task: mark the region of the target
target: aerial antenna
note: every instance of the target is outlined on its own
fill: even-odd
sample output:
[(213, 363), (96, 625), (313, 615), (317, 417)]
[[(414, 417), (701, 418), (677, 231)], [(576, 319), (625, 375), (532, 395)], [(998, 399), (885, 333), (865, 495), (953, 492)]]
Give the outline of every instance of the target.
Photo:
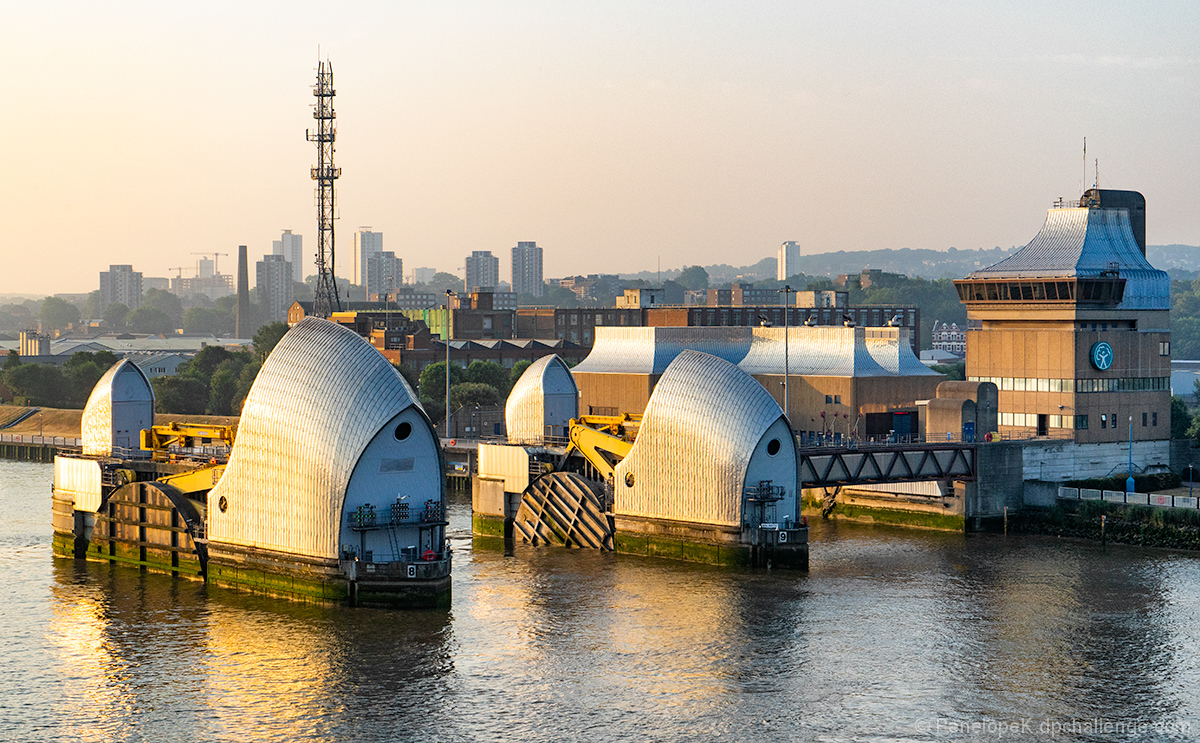
[(318, 59), (317, 80), (312, 90), (315, 98), (313, 117), (319, 124), (315, 133), (306, 130), (306, 138), (317, 145), (317, 165), (311, 169), (311, 178), (317, 182), (318, 232), (316, 260), (317, 280), (314, 295), (314, 315), (328, 319), (335, 312), (342, 310), (334, 275), (335, 255), (335, 181), (341, 174), (341, 169), (334, 166), (335, 116), (333, 101), (334, 94), (332, 64)]
[(1098, 157), (1095, 160), (1095, 178), (1094, 182), (1093, 187), (1098, 189)]
[(1081, 197), (1084, 190), (1084, 186), (1086, 182), (1086, 135), (1083, 138), (1083, 170), (1080, 185), (1080, 191)]

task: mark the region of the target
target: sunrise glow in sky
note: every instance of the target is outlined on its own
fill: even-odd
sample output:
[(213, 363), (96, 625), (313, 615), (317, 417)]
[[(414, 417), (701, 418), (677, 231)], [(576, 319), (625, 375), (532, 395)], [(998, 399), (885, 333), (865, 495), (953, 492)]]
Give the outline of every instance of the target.
[(286, 227), (304, 235), (306, 248), (315, 249), (314, 146), (305, 141), (317, 51), (334, 64), (338, 123), (338, 272), (349, 275), (352, 232), (369, 224), (406, 264), (453, 271), (471, 250), (493, 250), (507, 279), (510, 246), (532, 239), (545, 249), (545, 275), (632, 271), (699, 263), (752, 264), (794, 239), (808, 252), (889, 248), (1007, 247), (1031, 240), (1055, 197), (1077, 198), (1083, 175), (1082, 139), (1088, 137), (1088, 184), (1098, 157), (1100, 186), (1141, 190), (1147, 198), (1148, 242), (1200, 244), (1196, 181), (1200, 166), (1200, 3), (647, 2), (5, 3), (0, 54), (7, 96), (0, 129), (6, 151), (0, 193), (4, 243), (0, 293), (85, 292), (110, 263), (131, 263), (147, 276), (173, 276), (172, 267), (194, 267), (198, 251), (232, 252), (247, 243), (253, 262)]

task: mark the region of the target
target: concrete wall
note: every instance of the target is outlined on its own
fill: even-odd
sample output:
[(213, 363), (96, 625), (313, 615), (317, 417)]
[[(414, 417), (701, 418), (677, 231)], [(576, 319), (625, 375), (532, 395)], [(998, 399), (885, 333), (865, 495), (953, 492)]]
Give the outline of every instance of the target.
[(1001, 515), (1006, 505), (1012, 512), (1023, 506), (1024, 488), (1024, 467), (1023, 448), (1028, 442), (995, 442), (979, 446), (976, 450), (976, 462), (977, 480), (973, 483), (966, 483), (962, 485), (966, 500), (966, 515), (984, 517)]
[[(1107, 477), (1116, 474), (1122, 474), (1126, 471), (1129, 454), (1128, 442), (1081, 444), (1060, 440), (1030, 440), (1023, 442), (1024, 480), (1051, 482)], [(1133, 455), (1135, 472), (1154, 467), (1166, 468), (1170, 466), (1170, 441), (1139, 442), (1135, 440)]]

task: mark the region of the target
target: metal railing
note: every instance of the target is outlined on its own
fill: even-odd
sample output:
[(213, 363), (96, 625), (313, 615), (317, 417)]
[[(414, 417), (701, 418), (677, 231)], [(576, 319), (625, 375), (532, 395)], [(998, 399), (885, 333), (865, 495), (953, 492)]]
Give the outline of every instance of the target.
[(927, 446), (943, 444), (958, 444), (979, 445), (1007, 441), (1056, 440), (1070, 440), (1074, 438), (1074, 429), (1051, 429), (1047, 434), (1039, 435), (1035, 433), (1000, 432), (971, 436), (964, 436), (960, 433), (951, 433), (929, 436), (922, 434), (889, 434), (869, 436), (851, 436), (829, 433), (823, 435), (818, 433), (814, 436), (797, 435), (797, 443), (800, 448), (807, 450), (824, 448), (829, 449), (886, 448), (898, 446)]

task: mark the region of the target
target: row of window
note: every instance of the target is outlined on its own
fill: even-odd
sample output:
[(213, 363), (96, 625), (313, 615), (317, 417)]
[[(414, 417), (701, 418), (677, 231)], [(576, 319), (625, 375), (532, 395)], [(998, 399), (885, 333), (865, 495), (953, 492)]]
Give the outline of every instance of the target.
[[(1032, 413), (1002, 413), (1000, 415), (1000, 425), (1005, 426), (1034, 427), (1038, 426), (1038, 414)], [(1048, 415), (1049, 428), (1073, 428), (1076, 416), (1068, 415)], [(1084, 419), (1088, 416), (1078, 416)]]
[(1001, 390), (1011, 391), (1084, 393), (1103, 392), (1152, 391), (1164, 391), (1170, 389), (1170, 377), (1109, 378), (1101, 379), (1069, 379), (986, 377), (972, 376), (968, 381), (981, 382), (992, 382)]
[[(1085, 430), (1089, 428), (1089, 415), (1047, 415), (1049, 428), (1059, 428)], [(1037, 427), (1039, 414), (1033, 413), (1000, 413), (1000, 425), (1004, 426), (1027, 427)], [(1119, 427), (1120, 422), (1116, 413), (1099, 415), (1099, 427), (1102, 429)], [(1141, 426), (1146, 427), (1158, 427), (1158, 412), (1151, 413), (1141, 412)]]

